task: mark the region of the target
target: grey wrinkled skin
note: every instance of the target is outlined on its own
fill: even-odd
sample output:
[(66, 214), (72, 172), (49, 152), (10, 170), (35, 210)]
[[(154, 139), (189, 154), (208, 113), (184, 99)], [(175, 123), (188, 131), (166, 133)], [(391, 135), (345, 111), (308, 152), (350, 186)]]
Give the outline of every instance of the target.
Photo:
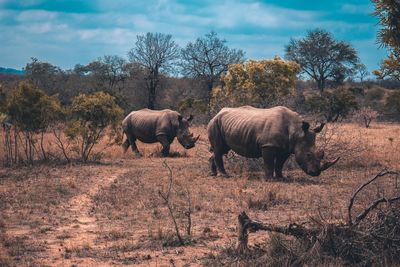
[(236, 108), (223, 108), (209, 123), (207, 129), (210, 143), (213, 154), (210, 159), (211, 175), (217, 175), (217, 171), (224, 176), (228, 176), (225, 171), (222, 156), (232, 150), (242, 156), (250, 158), (256, 158), (263, 157), (266, 178), (271, 178), (275, 175), (278, 178), (282, 178), (282, 169), (285, 162), (291, 154), (294, 154), (297, 162), (304, 172), (312, 176), (318, 176), (321, 172), (336, 163), (338, 159), (333, 162), (322, 162), (324, 154), (323, 151), (315, 151), (315, 142), (316, 134), (322, 130), (324, 124), (318, 127), (313, 130), (309, 130), (309, 123), (305, 122), (299, 114), (285, 107), (281, 106), (268, 109), (261, 109), (247, 106)]
[(170, 145), (176, 137), (182, 146), (187, 149), (193, 148), (198, 138), (193, 138), (193, 134), (190, 133), (189, 128), (189, 122), (192, 120), (193, 116), (184, 119), (178, 112), (167, 109), (163, 110), (157, 110), (143, 109), (141, 110), (131, 112), (122, 122), (122, 129), (127, 138), (123, 144), (124, 152), (131, 146), (132, 151), (138, 156), (141, 156), (134, 141), (139, 140), (144, 143), (154, 143), (159, 142), (162, 146), (162, 152), (163, 156), (169, 156)]

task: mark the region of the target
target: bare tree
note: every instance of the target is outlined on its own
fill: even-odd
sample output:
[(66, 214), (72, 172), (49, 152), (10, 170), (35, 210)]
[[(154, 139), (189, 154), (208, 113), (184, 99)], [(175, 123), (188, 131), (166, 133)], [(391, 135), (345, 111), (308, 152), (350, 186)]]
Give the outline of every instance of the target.
[(356, 50), (349, 44), (343, 41), (336, 41), (330, 32), (320, 29), (314, 29), (316, 30), (309, 31), (306, 37), (298, 40), (292, 39), (285, 49), (285, 55), (286, 59), (293, 60), (300, 64), (303, 72), (317, 82), (318, 88), (323, 93), (326, 83), (329, 78), (336, 80), (338, 80), (337, 74), (339, 69), (341, 74), (350, 75), (355, 65), (359, 60)]
[(379, 115), (378, 112), (369, 107), (363, 107), (355, 112), (354, 117), (360, 122), (367, 128), (369, 128), (372, 121), (377, 119), (378, 115)]
[(240, 63), (244, 62), (244, 52), (239, 49), (230, 49), (226, 44), (226, 40), (218, 37), (216, 33), (212, 31), (203, 37), (197, 39), (194, 43), (189, 42), (186, 47), (182, 50), (181, 55), (182, 59), (181, 64), (183, 74), (187, 76), (199, 78), (205, 82), (206, 82), (208, 91), (208, 98), (215, 83), (219, 81), (221, 74), (227, 71), (230, 64)]
[(174, 66), (174, 62), (178, 59), (179, 53), (178, 45), (172, 40), (172, 36), (168, 34), (156, 33), (151, 33), (149, 32), (145, 35), (138, 35), (135, 45), (128, 53), (129, 58), (132, 63), (137, 63), (143, 68), (146, 73), (145, 77), (147, 90), (148, 90), (148, 108), (154, 109), (155, 105), (156, 95), (162, 75), (162, 72), (166, 73), (171, 72)]
[(126, 63), (127, 65), (127, 63), (125, 59), (119, 56), (113, 55), (107, 55), (100, 59), (100, 62), (104, 64), (106, 68), (105, 76), (108, 83), (108, 87), (110, 91), (115, 91), (113, 90), (117, 89), (120, 91), (124, 83), (128, 76), (127, 71)]

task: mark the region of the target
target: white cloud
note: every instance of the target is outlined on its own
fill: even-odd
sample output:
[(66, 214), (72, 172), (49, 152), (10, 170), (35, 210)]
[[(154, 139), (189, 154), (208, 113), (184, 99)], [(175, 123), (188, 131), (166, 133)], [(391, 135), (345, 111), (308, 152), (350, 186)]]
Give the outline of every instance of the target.
[(55, 31), (64, 31), (69, 27), (65, 24), (53, 24), (49, 22), (45, 22), (47, 23), (36, 23), (24, 24), (18, 27), (23, 31), (27, 33), (34, 34), (42, 34), (49, 33)]
[(147, 16), (143, 15), (135, 15), (130, 18), (130, 19), (133, 25), (132, 26), (136, 29), (142, 29), (145, 31), (151, 31), (156, 30), (157, 27), (156, 26), (154, 22), (150, 20)]
[(279, 8), (275, 6), (258, 3), (243, 3), (237, 2), (233, 4), (229, 1), (216, 5), (210, 8), (213, 13), (214, 21), (219, 27), (224, 28), (234, 27), (249, 24), (249, 26), (254, 26), (266, 28), (278, 28), (299, 27), (312, 20), (317, 18), (320, 14), (316, 12), (306, 11), (301, 11), (283, 8)]
[(373, 8), (372, 4), (360, 5), (347, 4), (343, 4), (341, 8), (341, 11), (345, 13), (354, 14), (369, 14), (373, 12)]
[(57, 18), (58, 14), (57, 12), (52, 12), (41, 10), (26, 10), (28, 11), (23, 11), (19, 13), (16, 17), (16, 20), (19, 22), (23, 22), (40, 21), (44, 21), (53, 20)]
[[(183, 1), (169, 0), (143, 1), (121, 0), (96, 0), (96, 13), (68, 13), (39, 10), (30, 10), (20, 11), (0, 8), (0, 21), (4, 51), (13, 51), (16, 58), (26, 54), (40, 58), (51, 55), (60, 62), (87, 63), (88, 61), (105, 54), (117, 54), (125, 56), (136, 40), (136, 35), (148, 32), (159, 32), (172, 34), (175, 41), (183, 46), (214, 29), (222, 38), (226, 38), (229, 46), (245, 50), (247, 58), (269, 58), (282, 53), (285, 45), (289, 42), (290, 37), (303, 37), (306, 30), (320, 27), (332, 32), (335, 36), (344, 37), (352, 42), (361, 39), (357, 37), (372, 38), (375, 26), (368, 22), (353, 22), (347, 18), (360, 16), (342, 16), (348, 14), (367, 14), (372, 11), (372, 4), (360, 5), (343, 4), (337, 10), (309, 11), (285, 8), (259, 1), (222, 0), (218, 1), (205, 1), (192, 5)], [(359, 45), (361, 57), (364, 51), (373, 51), (366, 45)], [(24, 5), (31, 6), (36, 0), (22, 1)], [(336, 14), (341, 14), (342, 20), (335, 20)], [(372, 53), (369, 60), (373, 64), (372, 60), (376, 55)], [(5, 56), (4, 52), (0, 52), (0, 59)], [(62, 67), (71, 67), (66, 65), (62, 63)], [(0, 0), (0, 4), (5, 2)]]

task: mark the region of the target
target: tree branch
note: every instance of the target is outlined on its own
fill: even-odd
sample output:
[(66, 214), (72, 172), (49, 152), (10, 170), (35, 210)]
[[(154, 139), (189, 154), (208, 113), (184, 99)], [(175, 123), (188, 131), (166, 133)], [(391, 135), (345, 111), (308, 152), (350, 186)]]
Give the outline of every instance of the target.
[[(363, 184), (355, 191), (350, 199), (348, 207), (348, 224), (349, 226), (353, 225), (352, 215), (351, 215), (354, 202), (355, 198), (358, 194), (360, 192), (368, 185), (380, 177), (382, 177), (388, 175), (399, 175), (399, 173), (395, 171), (383, 170), (368, 181)], [(381, 198), (372, 203), (366, 210), (357, 216), (356, 221), (356, 223), (358, 223), (373, 209), (380, 203), (383, 202), (388, 202), (388, 200), (383, 198)], [(362, 219), (357, 219), (360, 217)], [(361, 215), (364, 214), (365, 212), (365, 215)]]

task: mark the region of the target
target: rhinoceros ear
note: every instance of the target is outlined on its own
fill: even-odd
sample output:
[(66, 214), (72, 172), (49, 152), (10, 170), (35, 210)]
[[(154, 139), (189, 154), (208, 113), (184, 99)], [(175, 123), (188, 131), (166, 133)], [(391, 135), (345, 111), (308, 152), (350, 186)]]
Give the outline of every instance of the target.
[(189, 115), (189, 118), (188, 116), (187, 120), (189, 123), (192, 119), (193, 121), (193, 115)]
[(310, 126), (310, 124), (308, 122), (304, 121), (302, 121), (302, 128), (304, 132), (307, 132)]

